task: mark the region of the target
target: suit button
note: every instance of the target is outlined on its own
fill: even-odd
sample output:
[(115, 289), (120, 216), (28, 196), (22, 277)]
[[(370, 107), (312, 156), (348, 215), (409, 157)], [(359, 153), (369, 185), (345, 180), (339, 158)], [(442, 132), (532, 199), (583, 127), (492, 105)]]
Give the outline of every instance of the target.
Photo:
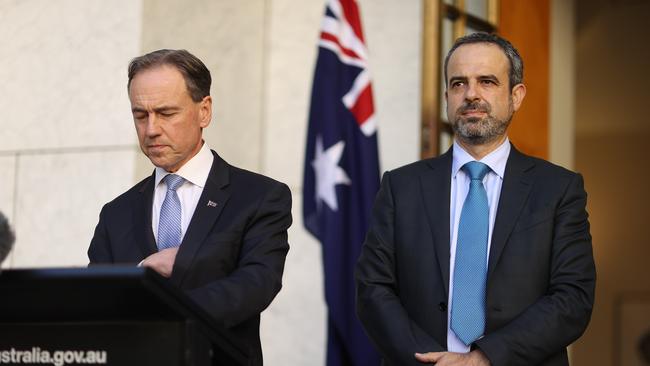
[(442, 312), (448, 311), (447, 310), (447, 304), (444, 302), (440, 302), (438, 305), (439, 310)]

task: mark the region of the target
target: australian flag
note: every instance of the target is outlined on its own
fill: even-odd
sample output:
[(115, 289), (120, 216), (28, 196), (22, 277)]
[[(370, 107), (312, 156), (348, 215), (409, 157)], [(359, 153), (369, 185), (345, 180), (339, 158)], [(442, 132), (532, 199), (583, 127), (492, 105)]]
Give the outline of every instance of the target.
[(326, 301), (328, 306), (328, 331), (327, 366), (352, 366), (379, 365), (380, 358), (368, 340), (355, 313), (354, 269), (367, 230), (371, 208), (379, 185), (379, 169), (377, 145), (377, 126), (375, 118), (370, 75), (368, 69), (368, 53), (364, 41), (358, 7), (355, 0), (328, 0), (320, 35), (318, 56), (314, 78), (308, 129), (304, 175), (303, 215), (306, 228), (322, 243), (324, 264)]

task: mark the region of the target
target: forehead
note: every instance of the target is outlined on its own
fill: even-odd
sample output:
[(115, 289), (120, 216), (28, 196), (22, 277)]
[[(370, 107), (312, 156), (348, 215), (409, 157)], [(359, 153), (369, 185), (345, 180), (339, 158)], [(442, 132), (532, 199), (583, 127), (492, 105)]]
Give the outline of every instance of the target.
[(133, 78), (130, 85), (129, 92), (130, 96), (141, 95), (176, 95), (187, 94), (187, 90), (183, 76), (175, 67), (168, 65), (160, 65), (138, 72)]
[(454, 51), (450, 57), (448, 64), (448, 77), (461, 76), (490, 75), (503, 76), (507, 76), (509, 69), (509, 62), (504, 52), (499, 46), (489, 43), (476, 43), (472, 44), (466, 44), (459, 47)]

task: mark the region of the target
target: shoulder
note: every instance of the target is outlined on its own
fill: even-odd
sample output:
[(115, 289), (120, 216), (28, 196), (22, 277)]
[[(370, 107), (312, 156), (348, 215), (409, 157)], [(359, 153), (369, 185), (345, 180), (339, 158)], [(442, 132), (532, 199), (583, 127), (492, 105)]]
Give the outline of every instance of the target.
[(508, 163), (513, 169), (522, 169), (530, 172), (536, 177), (540, 179), (548, 179), (571, 180), (575, 179), (580, 176), (580, 174), (546, 160), (524, 154), (513, 148), (511, 155), (509, 158)]
[(582, 175), (546, 160), (526, 155), (515, 150), (514, 149), (509, 158), (504, 179), (512, 183), (520, 180), (525, 183), (533, 185), (535, 194), (563, 196), (572, 192), (578, 192), (584, 196), (584, 183)]
[(404, 165), (386, 172), (392, 176), (411, 176), (418, 175), (422, 172), (430, 169), (430, 163), (440, 158), (432, 158), (418, 161)]
[(257, 185), (269, 187), (281, 185), (286, 185), (279, 181), (267, 176), (251, 171), (231, 165), (229, 165), (231, 181), (241, 183), (253, 183)]
[(272, 195), (278, 196), (290, 200), (291, 193), (287, 185), (270, 177), (235, 166), (230, 164), (220, 157), (217, 153), (213, 151), (215, 158), (213, 165), (212, 178), (220, 185), (224, 184), (230, 192), (243, 199), (256, 199)]
[(244, 169), (229, 165), (227, 168), (229, 177), (227, 185), (223, 187), (224, 191), (229, 195), (229, 202), (227, 207), (234, 209), (240, 212), (255, 212), (255, 215), (264, 214), (272, 212), (290, 216), (292, 201), (292, 196), (289, 187), (285, 184), (267, 176)]
[(242, 185), (247, 188), (253, 188), (258, 187), (261, 189), (267, 189), (274, 187), (282, 186), (286, 187), (286, 184), (264, 175), (245, 169), (236, 166), (231, 164), (225, 160), (217, 153), (213, 150), (211, 150), (214, 157), (213, 165), (209, 176), (220, 184), (237, 185)]
[(144, 194), (147, 189), (153, 189), (153, 180), (152, 176), (148, 176), (114, 199), (104, 205), (103, 211), (107, 210), (114, 211), (123, 211), (128, 209), (132, 206), (132, 202), (143, 194)]
[(384, 178), (388, 177), (392, 180), (400, 181), (404, 180), (409, 181), (422, 175), (431, 173), (436, 174), (450, 174), (451, 170), (451, 152), (446, 153), (436, 157), (424, 159), (384, 172)]

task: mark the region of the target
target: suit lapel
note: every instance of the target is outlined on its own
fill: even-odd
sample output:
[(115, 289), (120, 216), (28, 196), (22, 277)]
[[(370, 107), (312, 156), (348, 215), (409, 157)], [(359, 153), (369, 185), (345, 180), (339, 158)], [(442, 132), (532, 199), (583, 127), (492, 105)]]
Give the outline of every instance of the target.
[(517, 151), (513, 145), (506, 166), (493, 232), (488, 265), (488, 280), (498, 262), (504, 248), (532, 188), (532, 181), (528, 174), (535, 164), (533, 160)]
[(214, 160), (208, 178), (202, 192), (191, 220), (176, 257), (171, 282), (180, 286), (198, 250), (207, 236), (211, 231), (231, 194), (225, 188), (229, 183), (230, 166), (213, 151)]
[(155, 242), (155, 238), (153, 234), (151, 221), (155, 175), (155, 171), (154, 174), (143, 182), (138, 192), (139, 193), (133, 203), (134, 221), (134, 234), (138, 245), (143, 255), (143, 259), (157, 251), (157, 247)]
[(429, 160), (427, 163), (430, 169), (424, 172), (420, 177), (421, 188), (427, 215), (434, 242), (433, 244), (441, 273), (441, 277), (445, 287), (445, 293), (448, 294), (449, 278), (450, 244), (450, 213), (449, 209), (450, 199), (451, 177), (452, 154), (451, 149), (438, 158)]

